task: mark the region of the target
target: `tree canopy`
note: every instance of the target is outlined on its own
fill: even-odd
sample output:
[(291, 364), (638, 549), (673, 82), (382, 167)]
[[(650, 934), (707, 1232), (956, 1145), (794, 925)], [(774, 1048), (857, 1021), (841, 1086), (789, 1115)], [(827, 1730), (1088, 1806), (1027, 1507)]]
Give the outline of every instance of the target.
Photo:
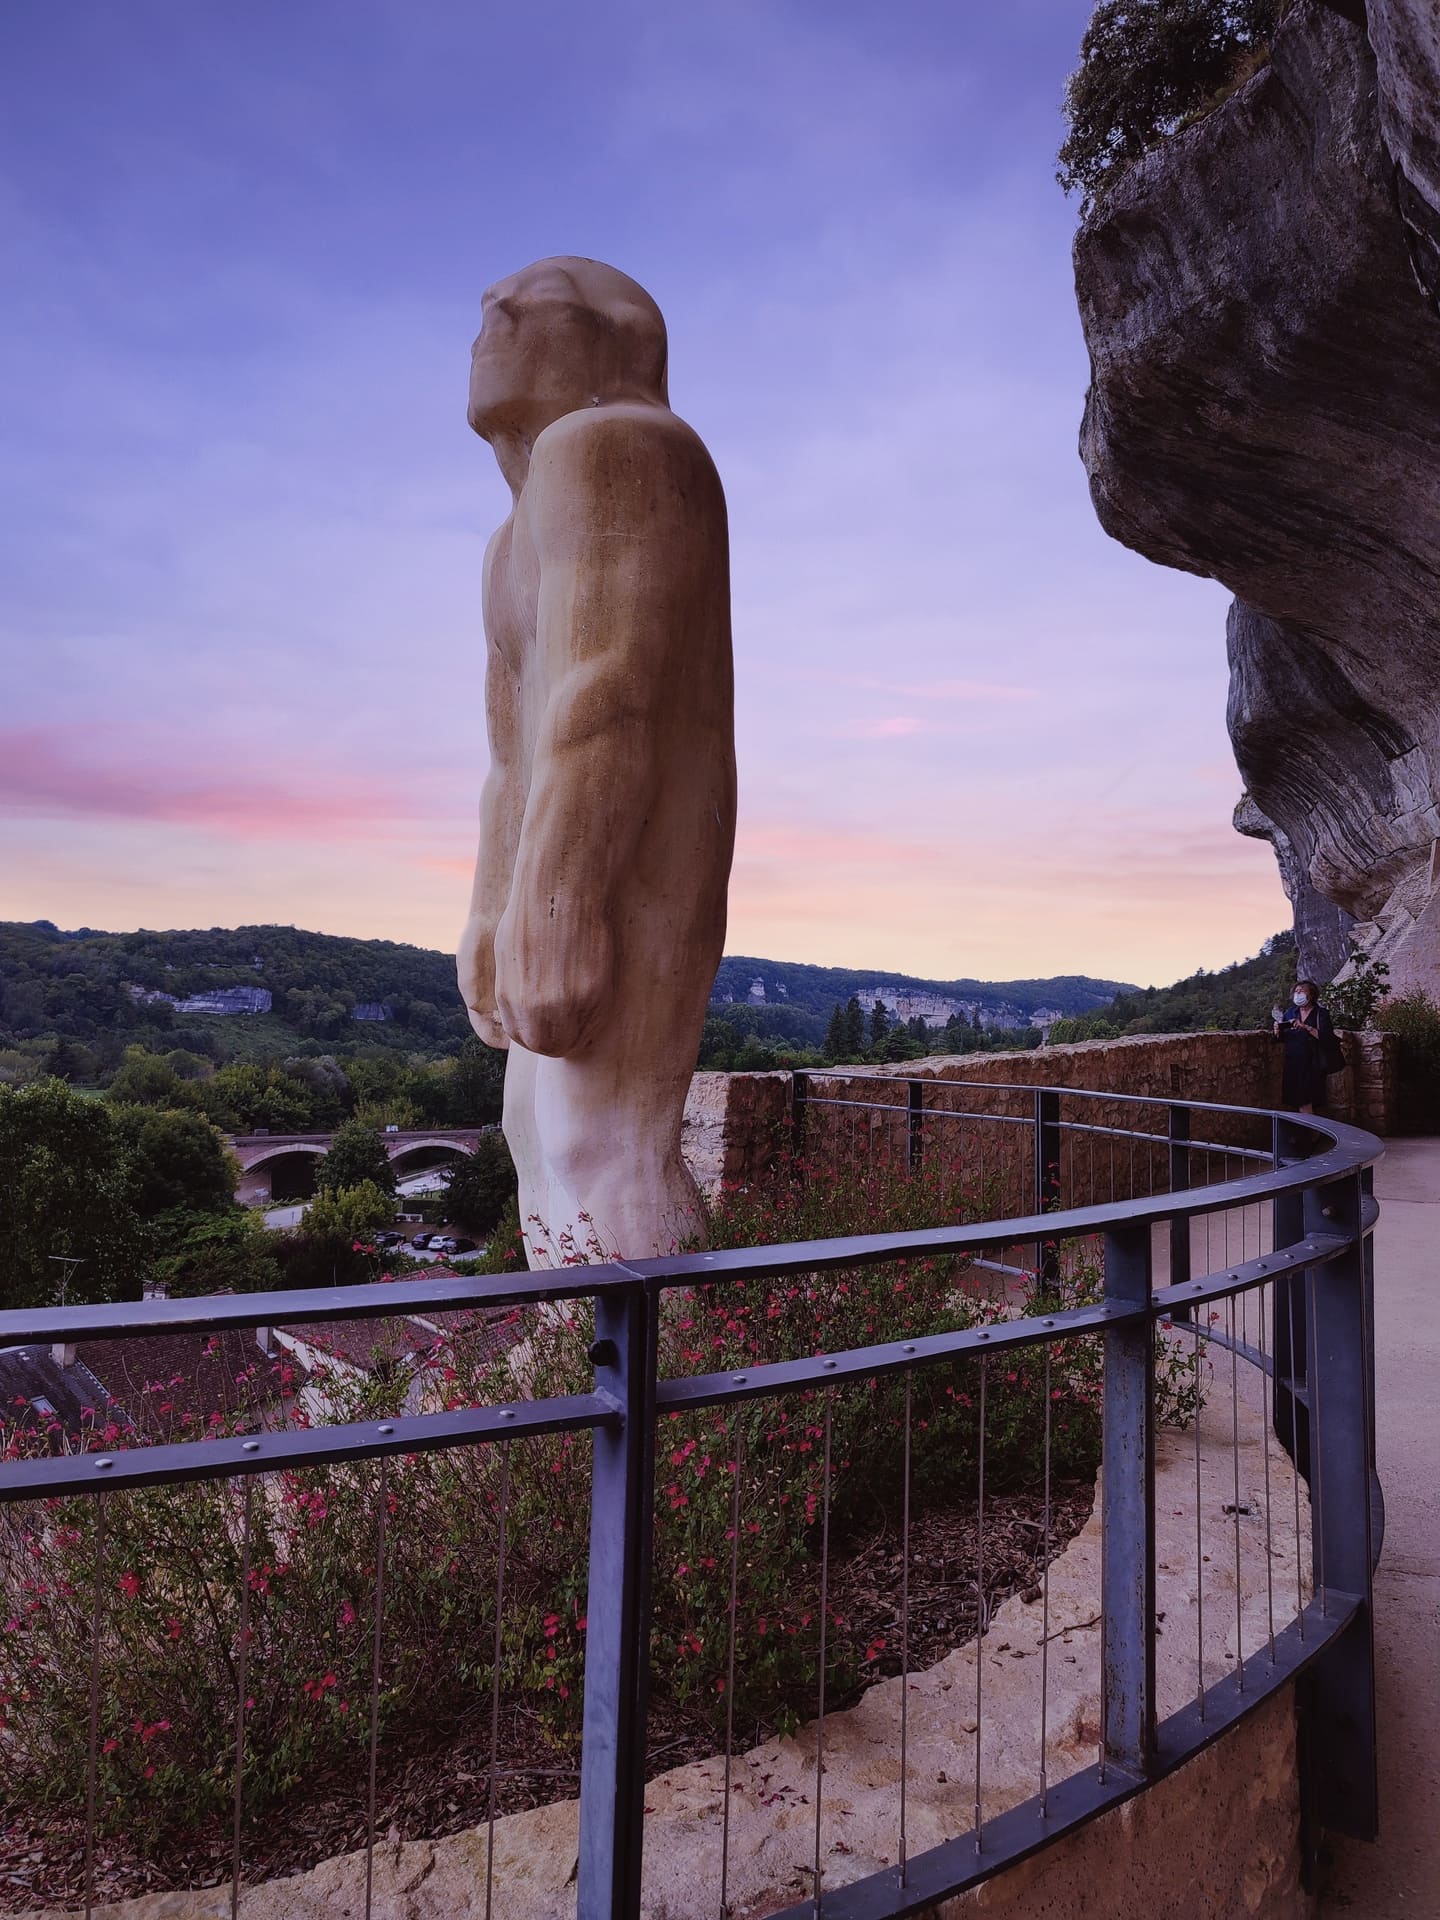
[(1082, 41), (1079, 67), (1067, 83), (1063, 108), (1070, 130), (1059, 152), (1058, 179), (1067, 192), (1079, 192), (1090, 205), (1140, 156), (1222, 95), (1259, 64), (1283, 7), (1282, 0), (1100, 0)]
[(150, 1219), (169, 1209), (185, 1208), (206, 1212), (228, 1211), (234, 1198), (240, 1168), (220, 1133), (203, 1115), (192, 1111), (138, 1106), (111, 1107), (113, 1123), (122, 1152), (129, 1164), (131, 1196), (140, 1217)]
[(0, 1086), (0, 1264), (6, 1306), (43, 1307), (67, 1300), (105, 1301), (139, 1298), (151, 1243), (133, 1202), (131, 1174), (122, 1140), (106, 1107), (48, 1077), (24, 1088)]
[(457, 1162), (451, 1175), (446, 1196), (446, 1210), (450, 1217), (476, 1235), (489, 1237), (517, 1193), (517, 1175), (504, 1134), (496, 1127), (482, 1134), (474, 1153)]
[(350, 1120), (334, 1133), (329, 1150), (320, 1160), (316, 1169), (316, 1184), (318, 1192), (331, 1194), (372, 1184), (393, 1199), (396, 1188), (396, 1172), (387, 1152), (383, 1131), (362, 1121)]

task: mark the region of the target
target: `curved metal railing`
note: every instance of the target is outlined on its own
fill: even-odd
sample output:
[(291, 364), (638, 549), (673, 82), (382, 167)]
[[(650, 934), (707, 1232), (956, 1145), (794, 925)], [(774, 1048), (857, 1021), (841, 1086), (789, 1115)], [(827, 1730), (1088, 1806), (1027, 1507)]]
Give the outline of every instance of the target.
[[(786, 1915), (868, 1920), (921, 1912), (991, 1876), (1168, 1774), (1306, 1668), (1311, 1672), (1317, 1816), (1340, 1831), (1373, 1833), (1374, 1781), (1369, 1619), (1372, 1556), (1371, 1167), (1384, 1149), (1375, 1137), (1323, 1117), (1083, 1090), (836, 1073), (795, 1076), (788, 1168), (796, 1179), (826, 1156), (887, 1155), (913, 1169), (940, 1151), (973, 1168), (978, 1198), (1017, 1201), (1012, 1210), (920, 1230), (598, 1264), (496, 1279), (459, 1274), (344, 1288), (0, 1314), (0, 1346), (428, 1314), (444, 1309), (593, 1303), (592, 1383), (588, 1392), (334, 1426), (0, 1463), (0, 1503), (216, 1478), (223, 1479), (582, 1431), (593, 1435), (578, 1888), (582, 1920), (621, 1920), (640, 1911), (650, 1630), (651, 1507), (657, 1424), (671, 1414), (807, 1393), (828, 1397), (853, 1383), (967, 1363), (981, 1381), (979, 1513), (984, 1516), (984, 1369), (1022, 1350), (1049, 1356), (1097, 1335), (1104, 1347), (1099, 1746), (1095, 1763), (1051, 1781), (1042, 1706), (1037, 1793), (987, 1818), (978, 1715), (973, 1823), (918, 1853), (908, 1845), (904, 1745), (896, 1755), (896, 1863), (846, 1884), (823, 1845), (824, 1656), (815, 1737), (813, 1887)], [(1236, 1595), (1240, 1594), (1239, 1359), (1253, 1363), (1259, 1379), (1269, 1502), (1272, 1434), (1310, 1486), (1311, 1567), (1297, 1573), (1295, 1606), (1248, 1654), (1238, 1608), (1231, 1669), (1209, 1678), (1202, 1625), (1195, 1697), (1166, 1715), (1157, 1688), (1156, 1341), (1229, 1351), (1236, 1424)], [(1062, 1309), (713, 1373), (660, 1377), (655, 1356), (667, 1294), (932, 1257), (965, 1257), (1004, 1276), (1054, 1274), (1077, 1243), (1098, 1249), (1104, 1277), (1099, 1299)], [(708, 1912), (729, 1911), (731, 1736), (726, 1734), (724, 1819)], [(232, 1882), (243, 1879), (238, 1814)], [(1298, 1557), (1303, 1529), (1297, 1494), (1293, 1546)], [(729, 1655), (735, 1659), (732, 1574)]]

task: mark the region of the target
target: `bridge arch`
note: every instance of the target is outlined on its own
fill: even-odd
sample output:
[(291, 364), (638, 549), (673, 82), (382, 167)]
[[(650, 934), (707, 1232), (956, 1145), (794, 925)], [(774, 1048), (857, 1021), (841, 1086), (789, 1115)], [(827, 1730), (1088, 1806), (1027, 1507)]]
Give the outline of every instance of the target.
[(426, 1169), (470, 1156), (474, 1149), (470, 1144), (443, 1138), (410, 1138), (390, 1149), (389, 1158), (398, 1176), (403, 1178)]
[(327, 1148), (322, 1144), (302, 1141), (277, 1141), (271, 1148), (247, 1151), (242, 1157), (242, 1174), (238, 1195), (242, 1201), (268, 1198), (274, 1202), (308, 1199), (316, 1192), (316, 1169)]
[(327, 1143), (281, 1139), (264, 1148), (247, 1147), (240, 1156), (243, 1165), (248, 1172), (283, 1157), (296, 1156), (309, 1156), (317, 1159), (323, 1157), (328, 1149)]

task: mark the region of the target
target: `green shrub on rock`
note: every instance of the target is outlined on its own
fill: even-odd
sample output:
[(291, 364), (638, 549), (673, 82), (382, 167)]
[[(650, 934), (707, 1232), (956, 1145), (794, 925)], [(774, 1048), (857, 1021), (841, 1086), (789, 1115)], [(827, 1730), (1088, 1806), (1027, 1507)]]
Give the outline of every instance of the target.
[(1067, 83), (1063, 108), (1070, 130), (1059, 152), (1058, 179), (1067, 192), (1079, 192), (1088, 206), (1095, 201), (1129, 165), (1257, 67), (1284, 6), (1284, 0), (1100, 0), (1081, 44), (1081, 65)]

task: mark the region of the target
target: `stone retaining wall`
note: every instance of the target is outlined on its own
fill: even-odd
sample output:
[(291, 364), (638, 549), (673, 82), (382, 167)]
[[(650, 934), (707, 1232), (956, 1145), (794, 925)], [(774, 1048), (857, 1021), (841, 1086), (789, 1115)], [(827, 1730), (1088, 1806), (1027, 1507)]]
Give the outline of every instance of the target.
[[(1028, 1112), (1024, 1098), (983, 1091), (983, 1083), (1068, 1087), (1099, 1093), (1272, 1109), (1281, 1103), (1281, 1051), (1266, 1030), (1130, 1037), (995, 1054), (931, 1057), (890, 1067), (869, 1067), (808, 1082), (816, 1103), (808, 1106), (804, 1146), (810, 1152), (901, 1152), (905, 1136), (905, 1089), (894, 1082), (917, 1077), (936, 1084), (925, 1096), (928, 1109), (953, 1105), (998, 1116)], [(791, 1130), (792, 1073), (697, 1073), (687, 1105), (684, 1141), (687, 1159), (705, 1191), (713, 1195), (726, 1182), (748, 1182), (766, 1171), (779, 1151), (797, 1144)], [(1330, 1114), (1383, 1135), (1395, 1130), (1398, 1092), (1398, 1041), (1392, 1033), (1345, 1033), (1346, 1070), (1330, 1080)], [(1092, 1153), (1093, 1140), (1064, 1138), (1063, 1194), (1073, 1205), (1158, 1190), (1165, 1180), (1158, 1149), (1150, 1166), (1130, 1164), (1128, 1148)], [(934, 1123), (926, 1140), (987, 1140), (987, 1174), (997, 1174), (1012, 1199), (1029, 1208), (1029, 1131), (998, 1122), (982, 1129)], [(1164, 1129), (1163, 1112), (1120, 1101), (1072, 1103), (1064, 1116), (1103, 1126)], [(1223, 1144), (1265, 1146), (1262, 1127), (1196, 1114), (1193, 1133)], [(837, 1099), (896, 1109), (892, 1116), (818, 1104)], [(947, 1103), (946, 1082), (970, 1089)]]

